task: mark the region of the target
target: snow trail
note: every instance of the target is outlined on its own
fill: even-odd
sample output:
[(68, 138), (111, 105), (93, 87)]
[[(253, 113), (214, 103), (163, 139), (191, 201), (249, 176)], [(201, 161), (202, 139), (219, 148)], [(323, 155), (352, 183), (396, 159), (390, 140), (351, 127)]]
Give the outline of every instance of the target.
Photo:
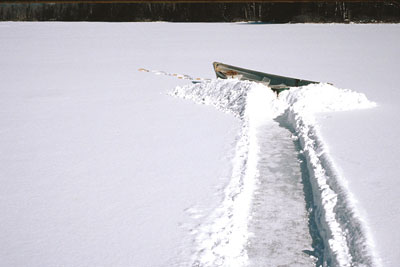
[(290, 131), (281, 127), (277, 122), (273, 121), (260, 128), (258, 133), (260, 145), (260, 158), (258, 165), (260, 172), (257, 188), (254, 193), (251, 216), (249, 220), (249, 230), (252, 234), (247, 248), (249, 259), (249, 266), (315, 266), (316, 259), (308, 254), (314, 254), (312, 246), (313, 241), (308, 229), (308, 214), (306, 208), (302, 173), (299, 155)]
[[(278, 98), (269, 88), (256, 83), (234, 80), (215, 80), (208, 82), (176, 88), (171, 95), (194, 100), (199, 103), (212, 105), (241, 119), (243, 123), (236, 148), (231, 179), (225, 190), (225, 198), (221, 204), (198, 230), (196, 238), (198, 249), (194, 254), (193, 266), (275, 266), (279, 265), (302, 266), (314, 265), (333, 266), (379, 266), (367, 228), (355, 207), (353, 198), (347, 189), (344, 178), (339, 176), (320, 137), (314, 115), (319, 112), (334, 111), (341, 111), (374, 107), (375, 103), (368, 101), (365, 95), (323, 84), (310, 85), (282, 92)], [(293, 135), (293, 141), (290, 137), (290, 131)]]

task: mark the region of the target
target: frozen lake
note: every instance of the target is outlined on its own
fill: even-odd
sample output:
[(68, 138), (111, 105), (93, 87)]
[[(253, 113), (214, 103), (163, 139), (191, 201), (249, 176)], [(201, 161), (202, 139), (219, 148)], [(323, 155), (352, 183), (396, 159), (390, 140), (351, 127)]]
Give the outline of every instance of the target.
[[(230, 240), (217, 223), (215, 214), (230, 214), (223, 208), (230, 207), (235, 211), (233, 228), (247, 235), (234, 238), (236, 246), (221, 247), (218, 255), (229, 255), (226, 251), (237, 251), (238, 259), (255, 264), (281, 264), (283, 254), (301, 266), (314, 264), (315, 259), (308, 257), (312, 250), (309, 219), (301, 162), (302, 149), (288, 129), (275, 125), (260, 127), (254, 136), (259, 148), (245, 152), (253, 155), (255, 180), (248, 185), (243, 200), (244, 206), (226, 204), (227, 192), (235, 177), (235, 159), (244, 123), (238, 118), (209, 106), (201, 105), (167, 95), (177, 86), (187, 85), (188, 81), (138, 72), (139, 67), (189, 74), (195, 77), (214, 78), (211, 62), (217, 61), (261, 71), (332, 83), (337, 87), (363, 93), (378, 106), (367, 110), (319, 113), (316, 118), (317, 133), (339, 182), (349, 200), (347, 208), (354, 210), (376, 258), (380, 258), (383, 266), (390, 266), (400, 261), (398, 224), (400, 211), (400, 198), (398, 193), (399, 147), (396, 140), (400, 133), (398, 114), (400, 53), (400, 25), (322, 25), (202, 24), (144, 23), (23, 23), (1, 22), (0, 27), (0, 191), (0, 266), (188, 266), (200, 255), (207, 264), (209, 258), (198, 250), (209, 245), (200, 235), (214, 229)], [(284, 250), (284, 239), (292, 248)], [(277, 201), (290, 194), (285, 203)], [(267, 238), (272, 230), (277, 235)]]

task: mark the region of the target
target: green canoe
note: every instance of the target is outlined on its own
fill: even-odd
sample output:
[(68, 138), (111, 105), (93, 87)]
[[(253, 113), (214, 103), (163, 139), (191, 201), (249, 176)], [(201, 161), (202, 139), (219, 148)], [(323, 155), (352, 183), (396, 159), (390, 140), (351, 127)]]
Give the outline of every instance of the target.
[(251, 70), (216, 62), (213, 63), (214, 69), (218, 78), (226, 79), (231, 78), (236, 78), (240, 80), (246, 80), (258, 82), (265, 84), (269, 87), (274, 91), (278, 93), (291, 87), (295, 87), (302, 86), (314, 83), (319, 83), (319, 82), (300, 79), (281, 76)]

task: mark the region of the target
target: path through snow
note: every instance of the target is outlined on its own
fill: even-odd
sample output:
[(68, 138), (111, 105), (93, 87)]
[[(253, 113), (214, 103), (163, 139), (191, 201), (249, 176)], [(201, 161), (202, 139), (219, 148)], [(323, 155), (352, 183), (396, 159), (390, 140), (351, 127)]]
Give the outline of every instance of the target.
[[(362, 94), (324, 84), (311, 85), (282, 92), (278, 97), (268, 88), (260, 84), (235, 80), (215, 80), (198, 84), (175, 88), (171, 95), (194, 100), (199, 103), (212, 105), (221, 110), (232, 114), (242, 120), (242, 127), (236, 147), (231, 179), (225, 190), (225, 197), (221, 204), (198, 230), (196, 239), (198, 249), (194, 256), (193, 266), (305, 266), (317, 265), (332, 266), (379, 266), (367, 229), (356, 210), (343, 178), (338, 175), (318, 132), (318, 126), (315, 121), (315, 114), (321, 112), (368, 108), (376, 106)], [(290, 139), (290, 133), (298, 140)], [(301, 158), (305, 159), (305, 164), (301, 163)]]
[(272, 121), (266, 125), (260, 128), (258, 136), (260, 147), (260, 156), (258, 165), (259, 171), (258, 186), (254, 193), (251, 216), (249, 223), (249, 230), (252, 234), (247, 249), (250, 262), (249, 266), (314, 266), (316, 260), (308, 254), (313, 252), (312, 240), (308, 226), (308, 215), (305, 202), (301, 160), (290, 131), (282, 127), (276, 121)]

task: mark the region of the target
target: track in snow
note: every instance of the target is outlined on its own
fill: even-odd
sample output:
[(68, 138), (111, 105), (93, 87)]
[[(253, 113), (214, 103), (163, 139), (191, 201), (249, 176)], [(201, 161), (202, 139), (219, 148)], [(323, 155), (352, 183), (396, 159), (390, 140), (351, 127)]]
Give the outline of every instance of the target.
[(362, 94), (322, 84), (293, 89), (281, 93), (279, 98), (264, 86), (254, 83), (231, 80), (216, 80), (198, 84), (175, 88), (171, 95), (193, 100), (198, 103), (212, 105), (221, 110), (241, 119), (243, 125), (236, 147), (231, 180), (224, 191), (225, 197), (221, 204), (198, 229), (196, 238), (197, 248), (193, 260), (193, 266), (313, 266), (379, 266), (377, 258), (373, 251), (368, 234), (353, 205), (346, 188), (337, 174), (318, 132), (318, 127), (315, 123), (314, 114), (320, 112), (370, 108), (376, 106)]
[(312, 196), (310, 196), (307, 173), (302, 163), (301, 155), (298, 150), (290, 132), (286, 129), (279, 126), (278, 122), (272, 122), (259, 129), (258, 137), (260, 149), (258, 186), (254, 193), (253, 203), (251, 209), (251, 218), (249, 222), (249, 230), (252, 234), (247, 248), (250, 266), (315, 266), (317, 258), (312, 256), (321, 254), (311, 246), (318, 240), (318, 236), (313, 227), (309, 228), (314, 223), (309, 224), (309, 216), (307, 209), (313, 204), (305, 202), (312, 200)]

